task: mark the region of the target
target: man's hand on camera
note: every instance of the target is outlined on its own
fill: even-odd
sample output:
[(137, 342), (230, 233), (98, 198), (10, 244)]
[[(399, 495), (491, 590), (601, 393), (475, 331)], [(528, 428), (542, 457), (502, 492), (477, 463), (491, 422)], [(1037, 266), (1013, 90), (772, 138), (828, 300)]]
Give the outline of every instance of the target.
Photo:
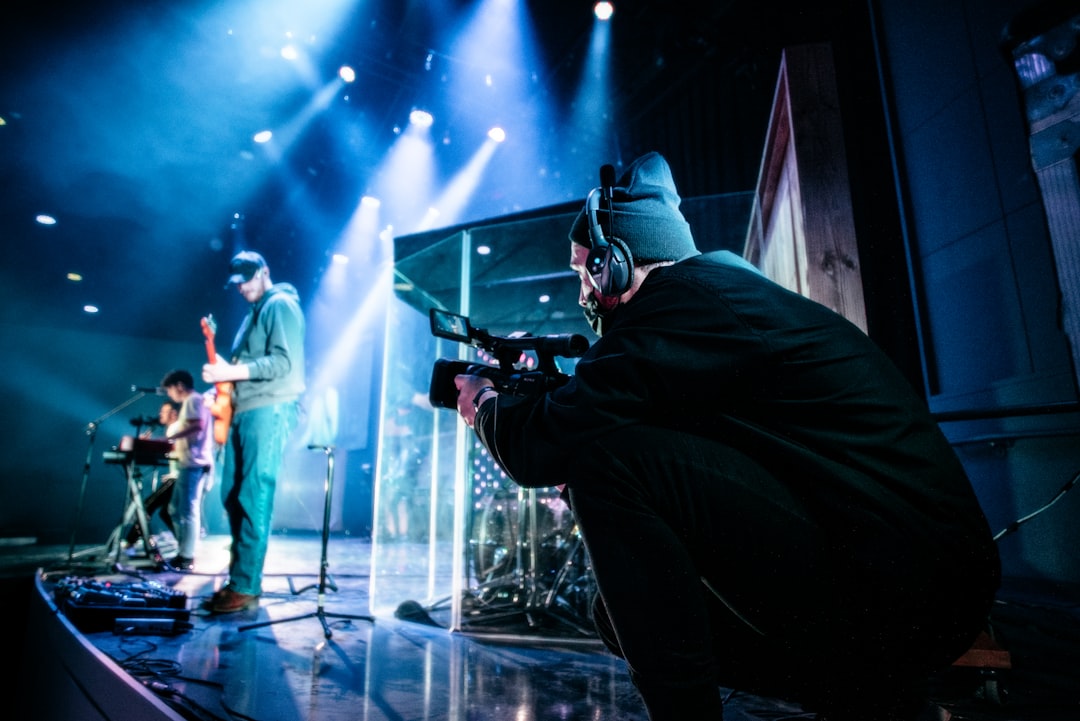
[(476, 413), (480, 403), (498, 395), (490, 379), (475, 375), (467, 375), (463, 374), (455, 376), (454, 383), (458, 390), (457, 409), (468, 426), (473, 427)]

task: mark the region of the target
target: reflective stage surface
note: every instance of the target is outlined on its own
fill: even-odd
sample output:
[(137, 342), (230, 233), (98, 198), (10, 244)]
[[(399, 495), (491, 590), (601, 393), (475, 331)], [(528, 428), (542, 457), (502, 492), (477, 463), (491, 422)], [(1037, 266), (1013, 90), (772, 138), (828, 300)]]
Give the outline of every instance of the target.
[[(61, 606), (76, 634), (115, 664), (115, 673), (129, 675), (153, 691), (179, 718), (290, 721), (294, 719), (527, 721), (572, 719), (648, 721), (624, 665), (595, 640), (561, 621), (575, 614), (560, 613), (560, 623), (551, 624), (547, 607), (536, 617), (526, 607), (514, 611), (515, 596), (503, 581), (491, 594), (501, 604), (473, 603), (474, 622), (467, 631), (449, 631), (449, 604), (422, 606), (404, 597), (396, 612), (369, 616), (371, 543), (354, 538), (330, 538), (325, 582), (320, 584), (321, 542), (319, 536), (276, 535), (271, 539), (263, 594), (256, 609), (228, 615), (211, 615), (199, 607), (225, 580), (228, 537), (204, 537), (194, 573), (159, 573), (148, 561), (125, 555), (116, 567), (89, 576), (93, 563), (42, 562), (33, 592), (57, 599), (57, 586), (103, 583), (122, 588), (164, 588), (186, 595), (184, 621), (168, 614), (163, 625), (120, 623), (77, 615), (78, 608)], [(1025, 588), (1000, 605), (999, 639), (1009, 644), (1014, 668), (1002, 680), (1009, 700), (989, 699), (976, 673), (958, 669), (943, 680), (937, 697), (958, 720), (1015, 721), (1080, 717), (1080, 695), (1075, 689), (1078, 627), (1075, 603), (1042, 604)], [(729, 692), (725, 709), (725, 721), (809, 719), (796, 705)], [(407, 575), (428, 546), (403, 541), (389, 547), (395, 573)], [(48, 708), (48, 694), (40, 694), (34, 705)], [(1065, 639), (1046, 647), (1049, 638)]]

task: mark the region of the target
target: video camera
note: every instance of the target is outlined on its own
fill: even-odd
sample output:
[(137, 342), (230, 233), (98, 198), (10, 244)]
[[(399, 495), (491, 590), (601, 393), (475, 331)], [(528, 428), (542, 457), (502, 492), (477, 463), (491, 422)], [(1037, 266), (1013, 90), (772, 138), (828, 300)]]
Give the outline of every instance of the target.
[[(550, 391), (563, 385), (569, 380), (569, 376), (560, 372), (555, 362), (557, 356), (570, 358), (582, 356), (589, 348), (589, 341), (580, 334), (523, 335), (511, 337), (491, 335), (486, 331), (472, 326), (468, 317), (435, 308), (430, 309), (431, 332), (435, 336), (467, 344), (484, 350), (496, 359), (498, 366), (448, 359), (435, 360), (429, 392), (429, 399), (433, 406), (456, 410), (458, 393), (454, 380), (455, 376), (462, 374), (478, 375), (490, 379), (500, 393), (523, 396)], [(535, 370), (520, 367), (522, 352), (534, 351), (538, 361)]]

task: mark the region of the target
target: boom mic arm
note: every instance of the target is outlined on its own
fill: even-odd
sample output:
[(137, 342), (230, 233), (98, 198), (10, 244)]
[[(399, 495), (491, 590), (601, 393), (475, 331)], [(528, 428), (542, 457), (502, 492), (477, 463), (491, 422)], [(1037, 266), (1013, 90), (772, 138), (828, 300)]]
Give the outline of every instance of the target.
[(606, 164), (600, 167), (600, 184), (603, 198), (609, 201), (612, 199), (613, 189), (616, 182), (616, 178), (614, 166), (610, 164)]
[(616, 182), (615, 170), (613, 165), (606, 164), (600, 167), (601, 199), (606, 204), (608, 219), (608, 234), (614, 236), (613, 197), (614, 186)]

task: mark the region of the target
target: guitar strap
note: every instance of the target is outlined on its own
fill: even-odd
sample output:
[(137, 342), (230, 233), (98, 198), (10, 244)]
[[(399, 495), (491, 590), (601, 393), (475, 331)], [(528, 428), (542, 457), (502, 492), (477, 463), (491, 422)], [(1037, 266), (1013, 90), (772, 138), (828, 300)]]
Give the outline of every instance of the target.
[(258, 316), (258, 309), (253, 307), (249, 313), (247, 326), (243, 328), (242, 336), (238, 336), (231, 351), (230, 363), (236, 363), (239, 358), (239, 352), (246, 344), (257, 322)]

